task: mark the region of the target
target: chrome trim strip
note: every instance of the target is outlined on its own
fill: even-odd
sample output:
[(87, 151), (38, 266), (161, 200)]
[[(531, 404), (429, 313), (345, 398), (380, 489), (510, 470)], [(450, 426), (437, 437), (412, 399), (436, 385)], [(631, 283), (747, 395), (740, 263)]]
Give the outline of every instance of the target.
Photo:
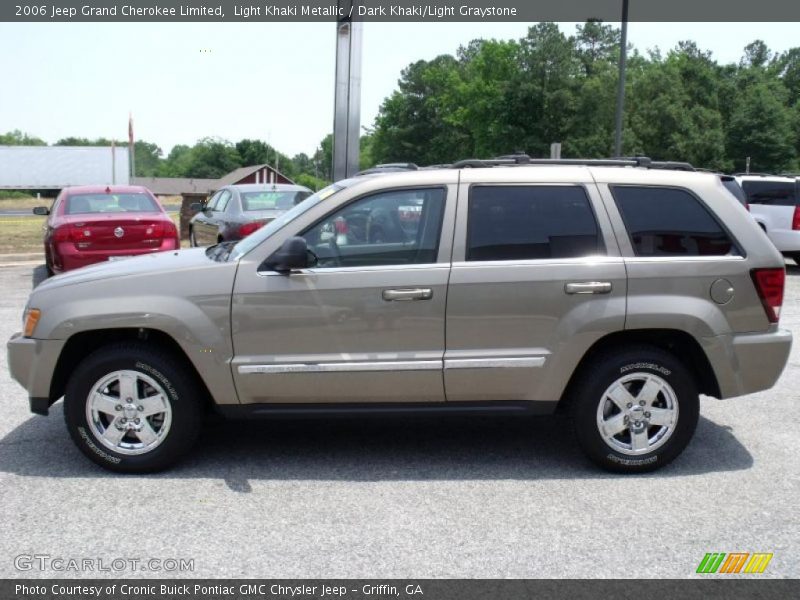
[(455, 261), (451, 264), (453, 268), (475, 267), (498, 267), (521, 266), (565, 265), (585, 265), (590, 266), (595, 265), (624, 264), (623, 256), (609, 256), (597, 255), (588, 257), (572, 258), (550, 259), (518, 259), (498, 261)]
[(645, 257), (636, 257), (626, 256), (624, 259), (626, 264), (647, 263), (658, 263), (665, 262), (669, 263), (682, 262), (707, 262), (730, 261), (744, 261), (747, 257), (730, 255), (722, 255), (720, 256), (667, 256)]
[[(450, 263), (413, 263), (415, 264), (395, 265), (378, 265), (347, 267), (331, 267), (327, 268), (317, 267), (312, 267), (304, 269), (299, 269), (291, 271), (291, 275), (314, 275), (334, 273), (366, 272), (379, 271), (405, 271), (426, 270), (438, 268), (450, 268)], [(278, 276), (285, 277), (286, 273), (279, 273), (274, 271), (264, 270), (256, 272), (260, 276)]]
[(530, 368), (541, 367), (545, 364), (546, 358), (542, 356), (538, 357), (497, 358), (487, 359), (446, 359), (444, 362), (444, 369), (465, 369), (488, 368)]
[(400, 361), (321, 363), (292, 363), (257, 365), (239, 365), (238, 374), (272, 374), (330, 372), (360, 372), (383, 371), (407, 371), (442, 370), (442, 360), (421, 360), (419, 361)]

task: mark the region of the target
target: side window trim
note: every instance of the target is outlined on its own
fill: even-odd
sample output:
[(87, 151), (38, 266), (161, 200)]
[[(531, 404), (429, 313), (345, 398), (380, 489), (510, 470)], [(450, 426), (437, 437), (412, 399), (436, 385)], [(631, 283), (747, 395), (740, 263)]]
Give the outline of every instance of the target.
[[(629, 253), (626, 258), (654, 260), (669, 260), (692, 259), (697, 260), (742, 259), (748, 257), (743, 246), (713, 210), (692, 190), (681, 186), (667, 185), (618, 183), (608, 183), (607, 185), (611, 201), (619, 216), (625, 237), (630, 247)], [(646, 188), (675, 190), (687, 193), (720, 229), (728, 238), (737, 251), (739, 255), (679, 255), (641, 256), (637, 253), (632, 234), (624, 213), (620, 206), (614, 191), (617, 188)]]
[[(586, 183), (550, 182), (474, 182), (467, 186), (465, 202), (465, 235), (463, 253), (463, 261), (458, 261), (459, 264), (470, 265), (485, 263), (526, 264), (535, 264), (558, 263), (565, 261), (572, 262), (583, 262), (597, 256), (604, 258), (612, 257), (606, 238), (604, 229), (598, 216), (594, 201)], [(477, 187), (484, 187), (501, 188), (505, 187), (558, 188), (580, 189), (583, 193), (595, 226), (598, 246), (599, 244), (598, 254), (582, 257), (540, 258), (469, 260), (470, 246), (470, 224), (473, 190)]]

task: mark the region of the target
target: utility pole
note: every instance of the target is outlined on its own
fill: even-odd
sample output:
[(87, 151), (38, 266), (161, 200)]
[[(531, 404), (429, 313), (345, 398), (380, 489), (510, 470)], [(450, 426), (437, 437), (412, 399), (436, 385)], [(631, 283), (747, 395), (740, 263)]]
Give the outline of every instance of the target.
[(615, 135), (614, 152), (617, 157), (622, 156), (622, 136), (626, 70), (627, 42), (628, 8), (629, 0), (622, 0), (621, 44), (620, 45), (618, 86), (615, 121)]
[[(348, 16), (336, 22), (336, 49), (335, 94), (333, 140), (333, 181), (339, 180), (354, 175), (359, 169), (360, 104), (361, 86), (362, 23), (353, 21)], [(357, 11), (358, 0), (338, 0), (337, 4), (346, 16)]]

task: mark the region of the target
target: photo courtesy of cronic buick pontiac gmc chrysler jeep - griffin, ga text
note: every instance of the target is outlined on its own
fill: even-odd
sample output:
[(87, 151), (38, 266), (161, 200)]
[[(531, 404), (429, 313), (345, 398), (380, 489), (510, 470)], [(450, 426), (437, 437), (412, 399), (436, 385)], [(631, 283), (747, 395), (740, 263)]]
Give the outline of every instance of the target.
[(699, 418), (699, 394), (726, 399), (771, 388), (779, 377), (790, 353), (791, 335), (778, 327), (785, 280), (784, 258), (718, 174), (701, 173), (682, 163), (656, 163), (644, 158), (617, 160), (535, 160), (521, 154), (489, 160), (469, 160), (438, 168), (390, 168), (341, 181), (317, 192), (240, 242), (147, 255), (83, 268), (46, 280), (29, 295), (21, 331), (7, 343), (11, 375), (27, 389), (32, 412), (43, 414), (62, 396), (67, 429), (82, 452), (97, 464), (119, 472), (148, 472), (169, 467), (193, 446), (208, 410), (238, 418), (369, 413), (538, 414), (569, 411), (580, 448), (600, 467), (624, 473), (649, 471), (670, 463), (688, 445)]

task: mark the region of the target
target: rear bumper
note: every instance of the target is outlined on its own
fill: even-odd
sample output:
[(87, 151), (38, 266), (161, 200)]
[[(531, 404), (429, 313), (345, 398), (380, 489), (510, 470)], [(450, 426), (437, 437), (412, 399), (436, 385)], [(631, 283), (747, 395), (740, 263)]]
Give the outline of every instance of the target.
[(705, 339), (705, 349), (716, 375), (722, 398), (726, 398), (744, 395), (769, 389), (777, 382), (787, 363), (792, 343), (792, 334), (786, 330), (777, 329), (768, 333), (730, 334)]
[(9, 340), (7, 344), (7, 359), (11, 376), (27, 390), (32, 412), (46, 415), (49, 407), (55, 399), (50, 399), (50, 388), (54, 370), (64, 344), (64, 340), (40, 340), (23, 337), (21, 333), (16, 333)]

